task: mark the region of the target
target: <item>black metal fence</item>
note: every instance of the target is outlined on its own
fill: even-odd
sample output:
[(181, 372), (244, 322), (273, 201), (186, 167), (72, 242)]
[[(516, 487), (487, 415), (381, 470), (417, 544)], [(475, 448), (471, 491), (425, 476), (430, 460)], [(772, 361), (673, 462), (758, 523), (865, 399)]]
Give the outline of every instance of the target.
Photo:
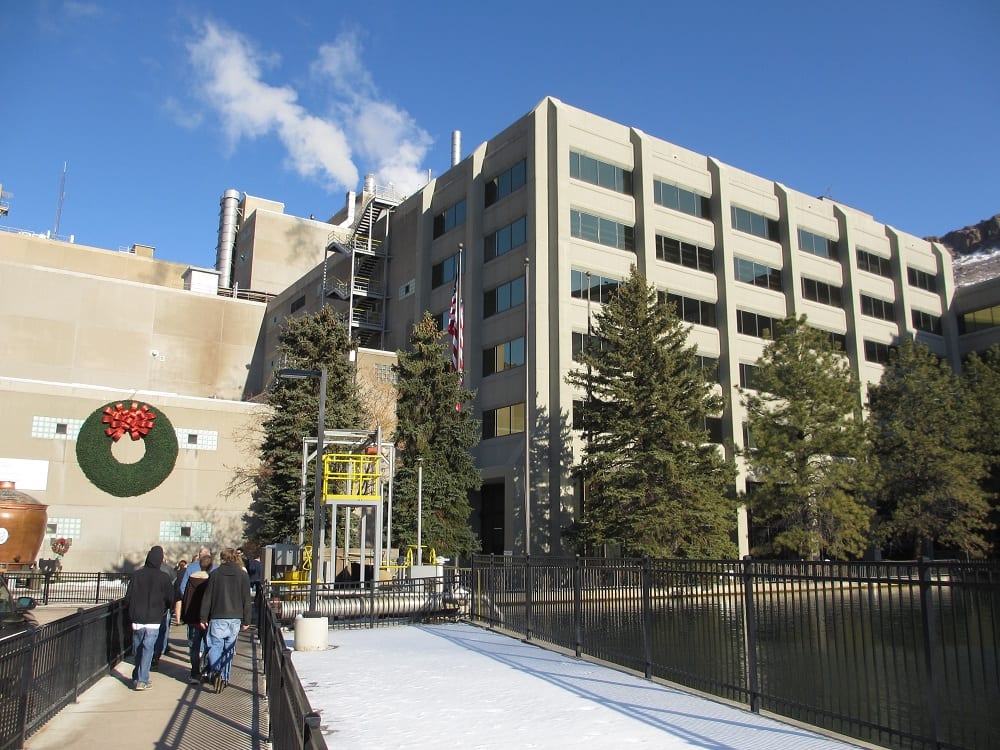
[(24, 740), (104, 675), (121, 660), (131, 644), (131, 634), (125, 601), (119, 600), (104, 605), (88, 608), (37, 629), (26, 631), (0, 639), (0, 750), (12, 750), (22, 747)]
[(471, 616), (482, 623), (635, 670), (651, 678), (661, 679), (852, 738), (892, 748), (975, 750), (1000, 747), (1000, 724), (995, 715), (1000, 702), (1000, 563), (921, 562), (899, 563), (565, 559), (477, 556), (473, 561)]
[(8, 586), (15, 597), (31, 596), (43, 604), (64, 603), (92, 603), (113, 602), (126, 596), (129, 576), (115, 573), (55, 572), (32, 570), (33, 571), (10, 572), (6, 575)]
[(326, 750), (327, 746), (320, 729), (320, 715), (312, 709), (291, 659), (291, 649), (286, 646), (280, 623), (270, 605), (269, 598), (262, 587), (256, 599), (257, 632), (261, 643), (267, 689), (269, 717), (269, 740), (272, 750)]

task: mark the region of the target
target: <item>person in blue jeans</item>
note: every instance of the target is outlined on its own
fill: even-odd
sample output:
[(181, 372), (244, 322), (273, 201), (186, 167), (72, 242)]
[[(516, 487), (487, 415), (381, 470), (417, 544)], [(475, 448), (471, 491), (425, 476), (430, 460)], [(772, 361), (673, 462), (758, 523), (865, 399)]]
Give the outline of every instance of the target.
[(190, 667), (189, 684), (199, 684), (207, 666), (202, 660), (203, 652), (207, 652), (206, 632), (201, 629), (200, 620), (200, 612), (202, 600), (213, 563), (211, 554), (205, 554), (198, 560), (191, 563), (199, 569), (191, 575), (182, 602), (180, 619), (187, 625)]
[(236, 551), (232, 548), (225, 548), (220, 553), (221, 564), (209, 576), (203, 596), (200, 611), (200, 626), (207, 633), (209, 667), (211, 671), (211, 683), (216, 693), (221, 693), (229, 682), (236, 643), (240, 631), (249, 628), (251, 615), (249, 578), (244, 568), (239, 564)]
[(173, 606), (173, 586), (168, 575), (160, 569), (164, 556), (162, 547), (155, 546), (150, 549), (143, 567), (131, 575), (128, 591), (128, 612), (133, 632), (133, 654), (135, 666), (132, 675), (135, 690), (142, 691), (151, 687), (150, 670), (160, 626), (165, 616)]

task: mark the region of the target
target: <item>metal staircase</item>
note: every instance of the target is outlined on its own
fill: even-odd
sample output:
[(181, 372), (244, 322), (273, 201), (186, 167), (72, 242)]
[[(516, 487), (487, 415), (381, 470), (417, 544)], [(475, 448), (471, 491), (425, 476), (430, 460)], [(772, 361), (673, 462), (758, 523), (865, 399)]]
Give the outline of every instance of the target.
[(352, 228), (337, 228), (329, 234), (325, 258), (333, 256), (342, 260), (337, 265), (342, 271), (341, 275), (330, 278), (324, 282), (325, 298), (349, 323), (352, 338), (360, 347), (380, 349), (384, 347), (384, 341), (387, 299), (388, 255), (383, 243), (386, 222), (378, 223), (381, 217), (400, 203), (403, 198), (390, 188), (379, 188), (367, 182), (361, 198), (362, 207)]

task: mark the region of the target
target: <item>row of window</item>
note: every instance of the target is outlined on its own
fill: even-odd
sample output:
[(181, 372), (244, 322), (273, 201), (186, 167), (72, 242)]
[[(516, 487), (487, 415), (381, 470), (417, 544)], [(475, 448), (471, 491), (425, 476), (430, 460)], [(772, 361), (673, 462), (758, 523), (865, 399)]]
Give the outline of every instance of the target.
[(435, 239), (457, 227), (465, 223), (466, 217), (466, 200), (462, 199), (435, 216), (433, 222), (433, 236)]
[(527, 217), (522, 217), (508, 225), (487, 236), (484, 241), (484, 262), (487, 262), (525, 244), (527, 240)]
[[(32, 416), (31, 437), (45, 439), (68, 440), (76, 440), (84, 420), (67, 418), (40, 416)], [(213, 430), (186, 428), (175, 428), (178, 444), (182, 448), (193, 448), (205, 450), (218, 450), (218, 432)]]
[(711, 219), (710, 199), (672, 184), (667, 183), (654, 179), (654, 194), (653, 199), (655, 203), (696, 217)]
[(525, 406), (523, 402), (484, 411), (482, 418), (482, 435), (483, 439), (495, 438), (525, 432)]
[(782, 291), (782, 274), (781, 269), (773, 268), (769, 266), (739, 257), (734, 257), (734, 276), (736, 280), (752, 285), (777, 291)]
[(633, 195), (632, 172), (616, 165), (610, 164), (576, 152), (570, 151), (570, 177), (624, 194)]
[(483, 350), (483, 377), (504, 371), (525, 364), (525, 339), (523, 336)]
[(805, 299), (832, 306), (840, 307), (842, 303), (841, 294), (841, 288), (824, 282), (812, 279), (803, 276), (801, 280), (802, 286), (802, 294)]
[(888, 278), (891, 278), (891, 264), (889, 259), (858, 248), (856, 252), (857, 263), (860, 270)]
[(776, 242), (780, 242), (779, 225), (778, 221), (757, 213), (735, 206), (731, 206), (731, 222), (734, 229)]
[(495, 203), (514, 192), (526, 184), (526, 160), (522, 159), (511, 167), (485, 183), (485, 206), (489, 206)]
[(821, 257), (836, 260), (838, 257), (838, 246), (837, 241), (799, 228), (798, 233), (799, 250)]
[(674, 304), (676, 315), (686, 322), (713, 327), (717, 327), (716, 314), (716, 304), (698, 299), (685, 297), (674, 293), (660, 292), (658, 294), (660, 301)]
[(611, 247), (634, 252), (634, 228), (611, 219), (600, 217), (576, 210), (571, 210), (570, 224), (571, 236)]
[(935, 275), (909, 266), (907, 269), (908, 285), (915, 287), (931, 292), (937, 293), (937, 279)]
[(486, 318), (525, 303), (525, 277), (521, 276), (514, 279), (491, 290), (485, 292), (484, 299), (483, 317)]
[(991, 307), (978, 310), (963, 314), (958, 321), (959, 334), (972, 333), (978, 331), (998, 326), (1000, 326), (1000, 305), (996, 305)]
[(617, 279), (602, 276), (599, 274), (573, 268), (571, 272), (571, 297), (582, 299), (597, 303), (605, 303), (609, 301), (612, 293), (616, 291), (621, 282)]
[(656, 241), (656, 259), (689, 268), (714, 274), (714, 252), (710, 249), (677, 239), (657, 234)]

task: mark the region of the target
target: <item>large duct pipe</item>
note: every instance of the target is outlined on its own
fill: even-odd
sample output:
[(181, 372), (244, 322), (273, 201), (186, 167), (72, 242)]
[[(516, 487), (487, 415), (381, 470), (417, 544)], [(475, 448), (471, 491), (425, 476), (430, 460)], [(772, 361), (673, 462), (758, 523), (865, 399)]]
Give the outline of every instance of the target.
[(375, 173), (365, 174), (363, 192), (368, 195), (373, 195), (376, 191)]
[(238, 213), (240, 194), (238, 190), (230, 189), (224, 192), (220, 200), (220, 216), (216, 254), (216, 269), (219, 274), (219, 287), (228, 289), (231, 285), (232, 261), (238, 226)]
[[(432, 614), (453, 614), (464, 611), (468, 604), (467, 593), (460, 597), (452, 593), (393, 593), (380, 596), (378, 592), (368, 592), (351, 596), (339, 596), (327, 598), (321, 594), (316, 600), (316, 607), (322, 616), (341, 618), (356, 618), (370, 616), (401, 616), (419, 613)], [(303, 591), (297, 598), (280, 601), (280, 619), (285, 623), (292, 622), (308, 608), (308, 602)]]
[(451, 166), (456, 166), (461, 160), (461, 131), (455, 130), (452, 134), (452, 145)]

